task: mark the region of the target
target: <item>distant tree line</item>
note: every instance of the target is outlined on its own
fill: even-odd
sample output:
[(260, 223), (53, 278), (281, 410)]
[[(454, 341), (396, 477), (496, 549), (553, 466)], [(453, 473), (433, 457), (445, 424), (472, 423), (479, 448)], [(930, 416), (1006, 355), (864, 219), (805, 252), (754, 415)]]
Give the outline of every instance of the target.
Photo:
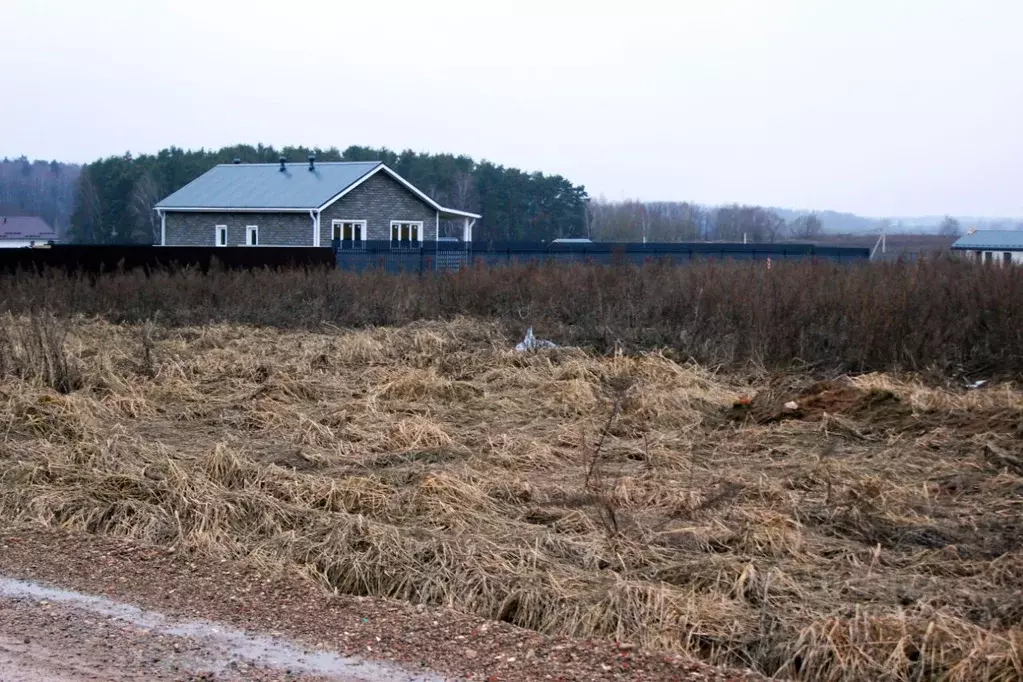
[[(91, 243), (155, 243), (159, 238), (159, 222), (153, 208), (158, 201), (220, 163), (230, 163), (236, 158), (244, 162), (275, 162), (282, 156), (292, 162), (305, 162), (312, 152), (320, 162), (380, 160), (443, 205), (484, 215), (474, 229), (474, 240), (536, 240), (585, 234), (585, 209), (588, 198), (585, 189), (560, 176), (526, 172), (463, 156), (402, 152), (351, 145), (344, 150), (239, 145), (218, 150), (187, 151), (173, 147), (153, 155), (113, 156), (90, 163), (84, 168), (77, 186), (75, 210), (71, 220), (71, 236), (75, 241)], [(460, 226), (445, 226), (453, 234), (460, 234)]]
[(55, 161), (30, 160), (23, 156), (16, 159), (4, 158), (0, 163), (0, 215), (28, 215), (39, 216), (61, 233), (67, 230), (73, 209), (76, 187), (81, 167), (75, 164), (68, 164)]
[[(83, 166), (18, 158), (0, 161), (0, 212), (38, 215), (56, 227), (62, 238), (88, 243), (155, 243), (159, 238), (159, 220), (152, 206), (220, 162), (275, 162), (282, 156), (292, 162), (305, 162), (312, 151), (320, 161), (354, 161), (381, 160), (444, 205), (484, 215), (473, 230), (476, 241), (537, 241), (584, 236), (598, 241), (649, 242), (814, 240), (826, 231), (856, 233), (880, 230), (881, 221), (830, 211), (812, 213), (739, 204), (712, 207), (686, 202), (590, 199), (585, 189), (561, 176), (527, 172), (460, 155), (420, 153), (359, 146), (337, 149), (238, 145), (217, 150), (187, 151), (173, 146), (152, 155), (111, 156)], [(946, 216), (934, 229), (948, 237), (965, 232), (957, 219)], [(442, 224), (442, 234), (461, 235), (461, 224)], [(1022, 229), (1023, 225), (985, 225), (985, 229)]]
[(729, 241), (771, 242), (789, 239), (814, 239), (823, 233), (822, 221), (815, 213), (799, 215), (787, 222), (774, 211), (763, 207), (736, 204), (716, 207), (708, 207), (686, 202), (644, 202), (633, 200), (614, 202), (598, 199), (587, 203), (587, 236), (595, 241), (648, 242)]

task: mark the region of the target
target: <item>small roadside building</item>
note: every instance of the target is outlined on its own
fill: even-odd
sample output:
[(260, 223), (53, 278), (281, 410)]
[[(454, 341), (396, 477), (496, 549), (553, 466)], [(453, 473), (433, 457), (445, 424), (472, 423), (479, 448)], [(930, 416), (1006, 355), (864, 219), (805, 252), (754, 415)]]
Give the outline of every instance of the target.
[(161, 246), (329, 246), (336, 241), (342, 249), (363, 249), (367, 241), (390, 243), (393, 250), (417, 250), (438, 240), (441, 219), (462, 221), (463, 242), (471, 242), (473, 225), (480, 215), (443, 206), (381, 162), (318, 162), (311, 155), (307, 164), (281, 161), (276, 164), (220, 164), (156, 204), (155, 208), (161, 224)]
[(966, 256), (970, 260), (981, 263), (1005, 265), (1012, 264), (1023, 264), (1023, 231), (979, 230), (971, 230), (951, 245), (952, 252)]
[(55, 229), (39, 216), (11, 215), (0, 215), (0, 248), (18, 248), (39, 247), (51, 244), (57, 240)]

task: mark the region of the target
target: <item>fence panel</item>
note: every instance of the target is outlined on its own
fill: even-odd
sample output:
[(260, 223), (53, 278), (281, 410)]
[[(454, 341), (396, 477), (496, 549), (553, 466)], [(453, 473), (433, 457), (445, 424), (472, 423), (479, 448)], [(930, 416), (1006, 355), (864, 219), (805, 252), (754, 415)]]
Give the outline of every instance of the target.
[(365, 242), (360, 249), (345, 249), (335, 242), (338, 267), (352, 270), (381, 269), (394, 272), (423, 272), (456, 270), (467, 265), (494, 267), (516, 264), (542, 263), (572, 264), (583, 263), (608, 265), (617, 264), (640, 265), (659, 262), (668, 262), (680, 265), (704, 261), (731, 260), (746, 260), (750, 261), (820, 259), (842, 262), (863, 261), (869, 259), (869, 249), (860, 247), (818, 247), (808, 244), (761, 244), (693, 243), (649, 244), (613, 243), (565, 244), (518, 242), (493, 243), (428, 242), (417, 245), (399, 244), (384, 242)]
[(0, 271), (4, 272), (61, 270), (66, 272), (96, 274), (125, 270), (142, 270), (148, 273), (155, 270), (177, 270), (191, 268), (206, 272), (214, 266), (229, 269), (254, 269), (331, 268), (336, 263), (331, 248), (299, 247), (160, 247), (144, 245), (55, 245), (41, 248), (0, 249)]
[(144, 271), (191, 268), (205, 272), (214, 266), (235, 269), (333, 267), (356, 271), (378, 270), (419, 273), (456, 270), (469, 264), (490, 267), (527, 263), (588, 264), (610, 265), (667, 262), (683, 265), (701, 261), (726, 259), (765, 261), (769, 258), (779, 261), (824, 260), (842, 263), (869, 261), (869, 249), (865, 247), (814, 246), (807, 244), (748, 244), (702, 243), (641, 244), (621, 243), (557, 244), (522, 242), (489, 243), (427, 242), (416, 244), (382, 241), (364, 242), (359, 249), (336, 241), (329, 247), (163, 247), (131, 245), (57, 245), (46, 248), (0, 249), (0, 271), (11, 272), (22, 270), (38, 271), (57, 269), (72, 272), (96, 273), (140, 269)]

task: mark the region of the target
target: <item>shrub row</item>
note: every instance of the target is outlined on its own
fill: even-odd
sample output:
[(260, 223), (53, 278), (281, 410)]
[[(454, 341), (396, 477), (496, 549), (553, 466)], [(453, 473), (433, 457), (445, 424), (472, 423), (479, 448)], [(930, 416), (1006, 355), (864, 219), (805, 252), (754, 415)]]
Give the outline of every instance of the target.
[(529, 326), (554, 341), (607, 351), (617, 343), (628, 349), (666, 348), (678, 356), (724, 367), (813, 365), (833, 371), (908, 370), (1002, 374), (1023, 371), (1023, 269), (986, 267), (952, 260), (927, 260), (909, 264), (777, 263), (769, 270), (764, 263), (714, 262), (683, 267), (660, 265), (607, 267), (547, 265), (471, 268), (455, 273), (428, 276), (312, 270), (232, 272), (126, 273), (98, 277), (21, 274), (0, 277), (0, 300), (11, 313), (46, 311), (62, 316), (81, 314), (102, 316), (118, 323), (157, 319), (161, 324), (186, 325), (225, 322), (320, 329), (326, 323), (342, 326), (390, 325), (467, 315), (497, 320), (510, 335), (518, 336)]

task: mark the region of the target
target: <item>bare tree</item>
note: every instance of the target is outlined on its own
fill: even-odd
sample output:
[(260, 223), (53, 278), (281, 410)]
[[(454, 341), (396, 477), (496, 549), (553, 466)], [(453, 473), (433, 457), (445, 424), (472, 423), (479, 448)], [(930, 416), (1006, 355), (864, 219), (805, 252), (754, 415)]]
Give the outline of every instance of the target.
[[(455, 208), (466, 211), (472, 211), (478, 208), (479, 201), (477, 187), (474, 177), (470, 172), (459, 170), (454, 173), (451, 187), (450, 198), (450, 205)], [(463, 234), (463, 222), (459, 220), (441, 220), (441, 236), (452, 236), (460, 239)]]
[(598, 221), (602, 213), (601, 207), (595, 199), (591, 198), (587, 200), (584, 208), (585, 212), (586, 228), (587, 238), (593, 240), (595, 235), (599, 233)]
[(107, 241), (108, 236), (104, 233), (101, 201), (95, 184), (89, 171), (85, 169), (81, 173), (78, 179), (76, 190), (76, 206), (72, 222), (75, 226), (72, 235), (74, 240), (87, 243), (101, 243)]
[(813, 239), (819, 236), (823, 231), (823, 225), (821, 219), (814, 213), (800, 216), (791, 222), (789, 226), (790, 233), (795, 237), (803, 239)]
[(456, 171), (453, 181), (453, 198), (454, 207), (463, 210), (470, 210), (476, 207), (477, 197), (476, 184), (471, 173), (463, 171)]
[(644, 203), (638, 201), (635, 203), (638, 216), (641, 233), (642, 243), (646, 244), (649, 238), (651, 223), (651, 211), (649, 211)]
[(0, 159), (0, 212), (39, 216), (60, 232), (68, 223), (73, 207), (77, 179), (81, 166), (39, 160), (31, 161), (24, 157), (16, 159)]
[(713, 229), (717, 239), (729, 241), (742, 241), (746, 238), (756, 242), (774, 242), (784, 222), (779, 216), (772, 211), (758, 206), (731, 205), (718, 208), (715, 215)]
[(957, 237), (961, 235), (961, 226), (958, 220), (950, 216), (946, 215), (939, 225), (937, 234), (948, 237)]
[(153, 207), (160, 198), (158, 189), (150, 173), (146, 172), (137, 178), (133, 186), (130, 196), (129, 210), (133, 224), (132, 235), (133, 239), (145, 243), (153, 244), (158, 243), (160, 238), (158, 221)]

